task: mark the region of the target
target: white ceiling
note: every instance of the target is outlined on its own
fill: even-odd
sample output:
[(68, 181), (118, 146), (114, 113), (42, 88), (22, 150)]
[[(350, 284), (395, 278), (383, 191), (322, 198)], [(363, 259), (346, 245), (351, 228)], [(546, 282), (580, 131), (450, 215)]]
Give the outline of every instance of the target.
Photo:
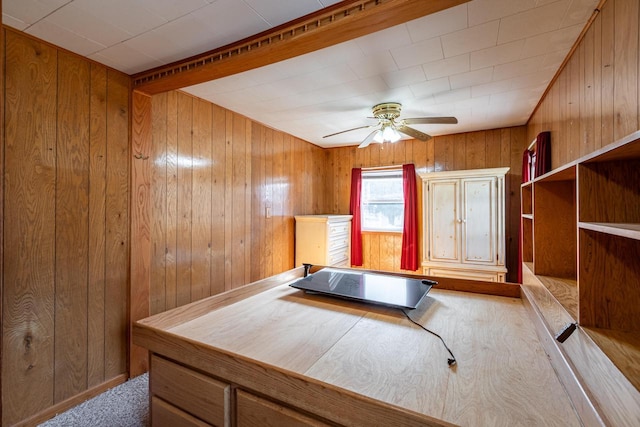
[[(275, 128), (324, 147), (358, 144), (371, 130), (359, 130), (323, 139), (324, 135), (377, 122), (370, 118), (372, 105), (382, 102), (399, 102), (403, 104), (402, 118), (430, 116), (457, 116), (458, 125), (414, 125), (431, 136), (525, 124), (545, 89), (563, 61), (599, 0), (474, 0), (465, 4), (341, 44), (282, 62), (184, 89), (188, 92)], [(338, 2), (332, 0), (3, 0), (3, 23), (129, 74), (142, 71), (216, 48), (260, 32)]]

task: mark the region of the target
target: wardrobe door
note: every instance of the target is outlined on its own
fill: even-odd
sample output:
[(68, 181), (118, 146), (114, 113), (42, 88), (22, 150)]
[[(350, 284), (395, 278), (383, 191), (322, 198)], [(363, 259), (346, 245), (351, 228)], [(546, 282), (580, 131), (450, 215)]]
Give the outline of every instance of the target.
[(496, 195), (497, 181), (496, 177), (480, 177), (478, 178), (467, 178), (462, 180), (462, 242), (462, 262), (466, 263), (496, 265), (498, 260), (497, 251), (497, 217), (496, 213), (497, 199)]
[(428, 228), (430, 245), (429, 252), (429, 259), (432, 261), (445, 262), (453, 262), (457, 263), (461, 262), (460, 240), (461, 220), (459, 215), (460, 179), (444, 179), (442, 180), (434, 180), (429, 182), (429, 224)]

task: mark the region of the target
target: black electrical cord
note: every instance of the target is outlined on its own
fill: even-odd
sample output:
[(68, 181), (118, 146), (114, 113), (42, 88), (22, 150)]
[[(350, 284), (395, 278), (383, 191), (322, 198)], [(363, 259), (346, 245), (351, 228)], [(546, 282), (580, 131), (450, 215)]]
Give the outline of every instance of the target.
[(446, 350), (447, 350), (451, 357), (447, 359), (447, 362), (450, 367), (454, 366), (457, 362), (455, 357), (450, 349), (447, 345), (442, 337), (438, 334), (430, 330), (424, 326), (412, 319), (409, 315), (404, 309), (400, 309), (407, 319), (425, 331), (435, 336), (440, 339)]

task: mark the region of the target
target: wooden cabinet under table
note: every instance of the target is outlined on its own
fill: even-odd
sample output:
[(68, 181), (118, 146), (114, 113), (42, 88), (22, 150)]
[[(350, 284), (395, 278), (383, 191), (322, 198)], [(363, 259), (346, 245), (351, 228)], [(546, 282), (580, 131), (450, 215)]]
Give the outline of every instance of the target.
[[(150, 350), (151, 425), (300, 426), (344, 425), (373, 427), (381, 426), (517, 425), (526, 420), (526, 425), (580, 426), (579, 421), (537, 338), (519, 294), (519, 285), (442, 278), (439, 289), (433, 289), (416, 309), (407, 311), (411, 318), (440, 334), (457, 357), (457, 365), (450, 367), (447, 363), (448, 354), (439, 340), (411, 323), (399, 309), (371, 305), (305, 293), (286, 284), (304, 275), (300, 268), (136, 322), (133, 331), (134, 343)], [(509, 297), (450, 290), (488, 290)]]
[[(562, 377), (576, 407), (580, 409), (589, 424), (620, 425), (640, 425), (640, 130), (591, 154), (562, 166), (521, 186), (522, 212), (523, 295), (536, 315), (539, 331), (557, 370)], [(552, 339), (571, 323), (579, 326), (563, 343)]]
[(341, 267), (350, 267), (351, 215), (295, 215), (296, 229), (295, 256), (295, 265), (300, 266), (304, 263), (308, 264)]

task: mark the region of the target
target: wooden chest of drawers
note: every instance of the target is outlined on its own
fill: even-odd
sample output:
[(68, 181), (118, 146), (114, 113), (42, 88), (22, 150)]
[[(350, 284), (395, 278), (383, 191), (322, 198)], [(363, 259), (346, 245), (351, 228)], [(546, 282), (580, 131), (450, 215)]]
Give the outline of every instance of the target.
[(340, 267), (350, 267), (350, 251), (351, 215), (301, 215), (295, 217), (296, 225), (295, 266), (299, 266), (304, 263)]

